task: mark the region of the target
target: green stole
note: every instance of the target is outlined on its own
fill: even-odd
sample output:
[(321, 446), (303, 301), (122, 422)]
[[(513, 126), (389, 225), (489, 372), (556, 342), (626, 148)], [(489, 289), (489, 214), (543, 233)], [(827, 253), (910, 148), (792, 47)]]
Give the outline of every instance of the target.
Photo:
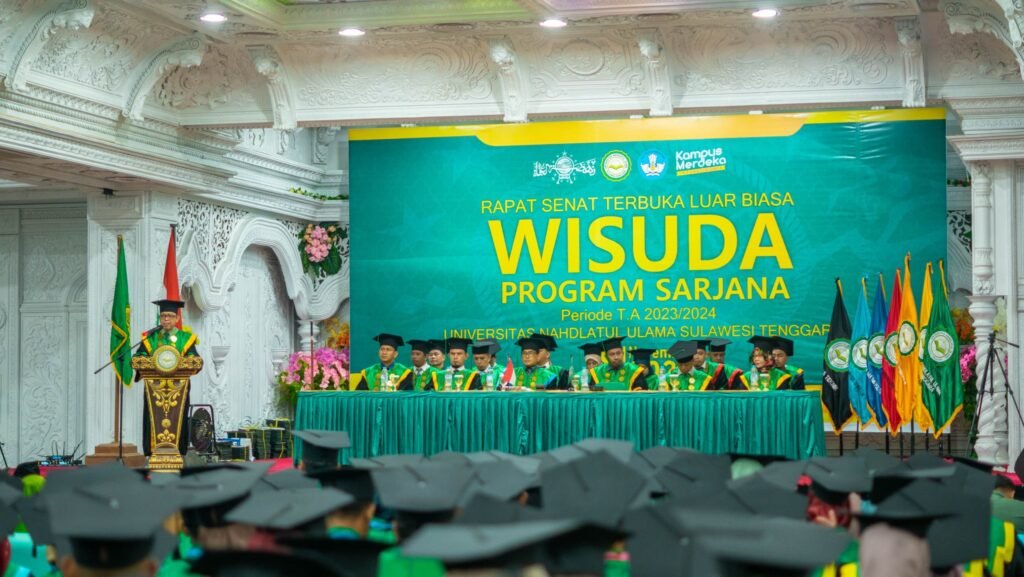
[(643, 372), (644, 368), (632, 362), (627, 361), (617, 370), (611, 368), (609, 364), (605, 363), (591, 369), (590, 373), (590, 377), (591, 384), (603, 387), (605, 391), (630, 391), (630, 385), (635, 377)]
[(152, 355), (157, 348), (166, 345), (172, 346), (183, 356), (197, 354), (192, 349), (198, 338), (193, 334), (178, 328), (175, 334), (170, 335), (161, 330), (148, 334), (142, 344), (146, 350), (146, 354)]
[(748, 387), (750, 390), (765, 391), (775, 391), (790, 380), (790, 375), (776, 368), (774, 366), (768, 374), (768, 378), (764, 378), (765, 373), (760, 373), (756, 370), (751, 372), (748, 378)]
[[(465, 390), (470, 381), (470, 378), (473, 371), (467, 365), (463, 365), (460, 369), (452, 372), (452, 391)], [(434, 386), (436, 391), (444, 391), (447, 370), (440, 370), (436, 369), (432, 376)], [(460, 388), (454, 376), (462, 374), (464, 378)]]
[[(379, 362), (361, 371), (362, 378), (366, 383), (368, 391), (378, 391), (382, 390), (380, 379), (383, 367)], [(412, 371), (400, 363), (396, 361), (389, 370), (389, 375), (398, 375), (396, 388)]]
[(409, 367), (409, 370), (414, 373), (414, 391), (423, 391), (428, 383), (433, 384), (432, 376), (436, 369), (427, 364), (420, 375), (415, 375), (415, 367)]
[(738, 379), (743, 377), (741, 381), (745, 388), (747, 383), (742, 370), (726, 363), (717, 363), (709, 360), (705, 362), (707, 369), (705, 372), (711, 376), (713, 381), (716, 377), (716, 372), (718, 372), (720, 366), (722, 376), (726, 387), (730, 387), (733, 383), (730, 383), (732, 376), (738, 372), (741, 374), (737, 376)]
[[(694, 368), (690, 374), (677, 373), (679, 381), (676, 391), (705, 391), (712, 381), (712, 377), (707, 373)], [(670, 378), (669, 389), (673, 388), (672, 387)]]
[(520, 367), (516, 367), (515, 372), (516, 386), (527, 388), (533, 390), (544, 390), (553, 379), (557, 379), (557, 374), (549, 370), (536, 366), (532, 368)]

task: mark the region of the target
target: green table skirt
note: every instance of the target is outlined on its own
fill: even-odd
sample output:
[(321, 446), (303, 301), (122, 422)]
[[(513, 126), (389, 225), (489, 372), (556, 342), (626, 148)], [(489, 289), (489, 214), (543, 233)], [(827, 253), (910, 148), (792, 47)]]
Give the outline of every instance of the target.
[[(343, 430), (349, 433), (353, 447), (343, 453), (343, 459), (405, 453), (435, 454), (446, 450), (464, 452), (498, 450), (516, 454), (528, 454), (548, 450), (590, 437), (631, 440), (639, 450), (659, 445), (693, 448), (708, 453), (734, 452), (804, 458), (826, 453), (819, 392), (779, 391), (775, 392), (584, 393), (436, 392), (299, 392), (295, 425), (296, 430), (313, 429)], [(301, 458), (301, 442), (296, 438), (295, 459)]]

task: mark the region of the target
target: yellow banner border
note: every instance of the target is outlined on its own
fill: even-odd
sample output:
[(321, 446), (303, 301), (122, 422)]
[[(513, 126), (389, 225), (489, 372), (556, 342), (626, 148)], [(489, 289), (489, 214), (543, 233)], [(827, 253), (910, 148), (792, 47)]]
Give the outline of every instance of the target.
[(510, 146), (602, 143), (769, 137), (791, 136), (808, 124), (866, 123), (944, 120), (946, 116), (945, 108), (919, 108), (915, 109), (895, 109), (735, 115), (544, 122), (521, 124), (491, 124), (350, 129), (349, 141), (364, 141), (433, 138), (474, 137), (488, 146)]

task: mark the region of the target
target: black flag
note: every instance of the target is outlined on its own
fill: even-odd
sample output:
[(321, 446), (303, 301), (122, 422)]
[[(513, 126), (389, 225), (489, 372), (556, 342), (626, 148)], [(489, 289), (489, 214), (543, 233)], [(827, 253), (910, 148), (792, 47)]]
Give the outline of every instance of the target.
[(831, 421), (836, 435), (840, 435), (844, 426), (854, 418), (850, 403), (848, 380), (849, 375), (851, 324), (843, 301), (841, 284), (837, 277), (836, 281), (836, 293), (829, 332), (826, 341), (823, 363), (823, 377), (821, 393), (822, 402), (826, 412), (826, 419)]

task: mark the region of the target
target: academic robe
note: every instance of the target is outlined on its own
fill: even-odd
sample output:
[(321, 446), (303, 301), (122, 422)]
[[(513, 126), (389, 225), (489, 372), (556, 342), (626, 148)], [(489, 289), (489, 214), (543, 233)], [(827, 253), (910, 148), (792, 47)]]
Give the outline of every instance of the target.
[(522, 367), (516, 367), (515, 372), (515, 385), (532, 390), (545, 390), (554, 387), (557, 383), (557, 374), (539, 366), (535, 366), (530, 368)]
[[(385, 390), (381, 382), (382, 364), (378, 363), (366, 368), (360, 372), (362, 378), (356, 390), (360, 390), (381, 391)], [(390, 381), (391, 375), (399, 375), (398, 380), (397, 390), (402, 391), (409, 391), (414, 390), (414, 384), (413, 371), (400, 363), (394, 362), (388, 370)]]
[(711, 390), (712, 376), (695, 368), (689, 373), (678, 373), (678, 384), (676, 388), (672, 389), (672, 383), (675, 379), (671, 377), (667, 379), (670, 390), (681, 391), (702, 391)]
[(547, 366), (541, 367), (557, 375), (556, 381), (549, 389), (568, 390), (572, 388), (570, 381), (570, 375), (568, 370), (560, 366), (551, 364), (549, 363)]
[(432, 374), (438, 370), (428, 365), (424, 365), (423, 369), (417, 376), (416, 371), (416, 367), (409, 367), (413, 374), (413, 391), (427, 391), (434, 390)]
[[(466, 387), (469, 383), (470, 377), (474, 369), (468, 366), (464, 365), (458, 369), (452, 371), (452, 390), (467, 390)], [(431, 378), (433, 386), (435, 391), (445, 391), (445, 382), (447, 375), (447, 369), (443, 370), (435, 370)], [(456, 378), (457, 375), (462, 375), (463, 379), (461, 387)]]
[(709, 385), (708, 390), (743, 390), (748, 388), (743, 370), (724, 363), (716, 363), (712, 361), (707, 361), (703, 368), (699, 369), (712, 376), (712, 383)]
[[(171, 332), (155, 331), (148, 333), (133, 356), (151, 356), (160, 346), (171, 345), (183, 356), (198, 356), (195, 345), (198, 340), (196, 336), (190, 332), (180, 329), (176, 329)], [(182, 427), (178, 441), (179, 454), (185, 456), (188, 446), (188, 423), (191, 387), (189, 386), (186, 392), (182, 407)], [(151, 456), (149, 402), (144, 400), (143, 445), (143, 449), (146, 456)], [(136, 371), (135, 376), (136, 381), (141, 378)]]
[(643, 373), (644, 367), (635, 364), (631, 362), (626, 362), (618, 369), (613, 369), (609, 364), (605, 363), (597, 366), (590, 370), (590, 379), (592, 388), (596, 386), (605, 391), (629, 391), (635, 379)]
[(790, 375), (774, 367), (767, 373), (761, 373), (757, 371), (751, 371), (747, 377), (749, 390), (765, 391), (784, 390), (790, 390)]
[(805, 390), (804, 381), (804, 373), (803, 369), (788, 364), (781, 370), (791, 376), (789, 388), (791, 390)]

